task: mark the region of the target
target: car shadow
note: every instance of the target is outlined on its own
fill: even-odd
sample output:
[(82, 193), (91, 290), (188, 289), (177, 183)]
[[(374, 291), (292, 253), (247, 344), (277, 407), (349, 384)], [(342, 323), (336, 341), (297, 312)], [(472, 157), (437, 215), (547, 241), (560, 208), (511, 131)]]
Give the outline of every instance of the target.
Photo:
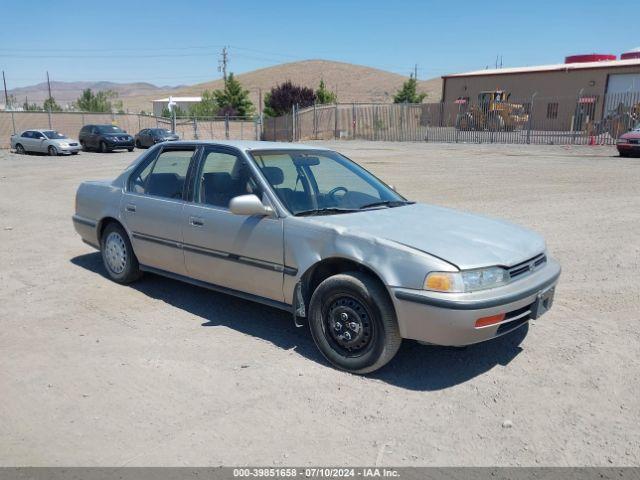
[[(327, 366), (327, 362), (317, 349), (307, 328), (295, 328), (292, 315), (277, 309), (216, 292), (157, 275), (147, 273), (141, 280), (129, 286), (152, 298), (160, 300), (200, 318), (202, 327), (222, 326), (268, 341), (282, 349), (293, 350), (306, 358)], [(444, 389), (460, 384), (486, 372), (498, 365), (505, 366), (522, 351), (520, 344), (527, 334), (528, 324), (510, 333), (492, 341), (461, 348), (422, 345), (414, 341), (405, 341), (397, 355), (389, 364), (368, 377), (402, 388), (419, 391), (431, 391)], [(71, 263), (108, 279), (100, 254), (96, 252), (78, 256), (71, 259)]]

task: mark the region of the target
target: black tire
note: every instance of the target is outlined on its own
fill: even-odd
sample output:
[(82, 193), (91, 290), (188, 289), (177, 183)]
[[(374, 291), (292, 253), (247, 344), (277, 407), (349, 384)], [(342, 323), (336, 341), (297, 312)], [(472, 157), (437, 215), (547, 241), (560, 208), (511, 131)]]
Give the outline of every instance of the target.
[(141, 143), (140, 143), (139, 139), (136, 139), (135, 142), (135, 147), (141, 149), (142, 147)]
[(58, 154), (57, 149), (53, 146), (49, 146), (48, 149), (48, 155), (51, 156), (57, 156)]
[(629, 157), (629, 153), (624, 151), (619, 151), (619, 156), (622, 157)]
[(80, 141), (80, 143), (82, 151), (86, 152), (89, 151), (89, 150), (84, 141)]
[(76, 151), (70, 153), (73, 155), (77, 155), (79, 153)]
[[(100, 243), (103, 262), (105, 268), (110, 278), (118, 283), (127, 284), (132, 282), (140, 278), (142, 273), (139, 268), (139, 264), (132, 247), (128, 236), (120, 224), (113, 222), (106, 226), (103, 232)], [(124, 259), (118, 257), (118, 252), (112, 249), (121, 249), (124, 253)]]
[(101, 141), (99, 145), (100, 152), (103, 153), (108, 153), (109, 151), (108, 147), (107, 146), (106, 142), (102, 141)]
[(22, 145), (18, 143), (19, 144), (16, 144), (15, 150), (17, 154), (22, 154), (20, 155), (26, 154), (26, 151)]
[[(402, 342), (394, 309), (386, 290), (377, 280), (366, 274), (359, 272), (348, 272), (330, 277), (319, 284), (311, 298), (309, 310), (309, 324), (311, 333), (316, 345), (327, 360), (337, 368), (357, 374), (370, 373), (382, 367), (394, 357)], [(341, 324), (355, 324), (356, 328), (346, 327)], [(350, 337), (345, 339), (348, 332)]]
[(131, 147), (127, 148), (128, 152), (133, 152), (134, 148), (135, 147)]

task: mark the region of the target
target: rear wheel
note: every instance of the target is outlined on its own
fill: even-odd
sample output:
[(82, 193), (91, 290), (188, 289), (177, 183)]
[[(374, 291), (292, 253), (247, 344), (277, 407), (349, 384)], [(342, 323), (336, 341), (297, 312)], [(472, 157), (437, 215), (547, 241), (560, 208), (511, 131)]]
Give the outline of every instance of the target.
[(48, 152), (49, 156), (57, 156), (58, 154), (57, 149), (53, 146), (49, 146), (48, 148)]
[(316, 289), (312, 296), (309, 311), (309, 323), (312, 336), (318, 348), (328, 361), (338, 368), (354, 373), (363, 374), (372, 372), (382, 367), (394, 357), (402, 343), (393, 306), (384, 287), (371, 276), (358, 272), (349, 272), (327, 278)]
[(16, 144), (16, 145), (15, 149), (17, 154), (25, 154), (26, 152), (24, 148), (21, 144)]
[(137, 280), (142, 274), (139, 268), (139, 264), (131, 245), (128, 236), (122, 227), (116, 223), (110, 223), (104, 230), (101, 240), (101, 252), (104, 265), (110, 278), (119, 283), (126, 284)]

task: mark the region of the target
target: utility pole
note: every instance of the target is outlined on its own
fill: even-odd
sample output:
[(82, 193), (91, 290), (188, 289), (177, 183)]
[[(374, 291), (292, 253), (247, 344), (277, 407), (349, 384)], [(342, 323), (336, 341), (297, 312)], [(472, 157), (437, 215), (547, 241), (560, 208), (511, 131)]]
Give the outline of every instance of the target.
[(48, 70), (46, 73), (47, 78), (48, 92), (48, 96), (50, 104), (51, 104), (52, 97), (51, 90), (50, 80)]
[(414, 79), (418, 80), (417, 79), (417, 75), (418, 67), (417, 62), (414, 66)]
[(9, 102), (7, 89), (6, 82), (5, 73), (3, 69), (2, 74), (4, 87), (5, 105), (5, 110), (9, 109)]
[(218, 71), (223, 73), (223, 78), (226, 84), (227, 76), (228, 54), (227, 47), (223, 47), (219, 61)]

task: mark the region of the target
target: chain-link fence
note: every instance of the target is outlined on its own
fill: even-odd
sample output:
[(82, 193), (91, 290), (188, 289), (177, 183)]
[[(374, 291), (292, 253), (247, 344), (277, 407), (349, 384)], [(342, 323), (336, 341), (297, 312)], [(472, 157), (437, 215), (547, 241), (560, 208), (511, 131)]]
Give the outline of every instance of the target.
[(492, 92), (474, 101), (464, 97), (450, 103), (405, 104), (340, 104), (316, 106), (294, 111), (289, 115), (265, 119), (263, 135), (264, 140), (295, 141), (315, 139), (356, 139), (390, 141), (414, 141), (533, 144), (613, 144), (617, 138), (640, 122), (640, 92), (617, 93), (603, 96), (541, 97), (536, 95), (519, 99), (501, 96), (501, 92)]
[[(10, 135), (30, 129), (53, 129), (76, 139), (82, 126), (90, 124), (113, 124), (133, 135), (145, 128), (163, 128), (172, 129), (172, 122), (170, 118), (133, 114), (66, 112), (0, 112), (0, 148), (10, 148)], [(179, 135), (181, 139), (189, 140), (198, 139), (216, 139), (255, 140), (260, 138), (261, 132), (260, 124), (257, 117), (176, 117), (175, 130)]]

